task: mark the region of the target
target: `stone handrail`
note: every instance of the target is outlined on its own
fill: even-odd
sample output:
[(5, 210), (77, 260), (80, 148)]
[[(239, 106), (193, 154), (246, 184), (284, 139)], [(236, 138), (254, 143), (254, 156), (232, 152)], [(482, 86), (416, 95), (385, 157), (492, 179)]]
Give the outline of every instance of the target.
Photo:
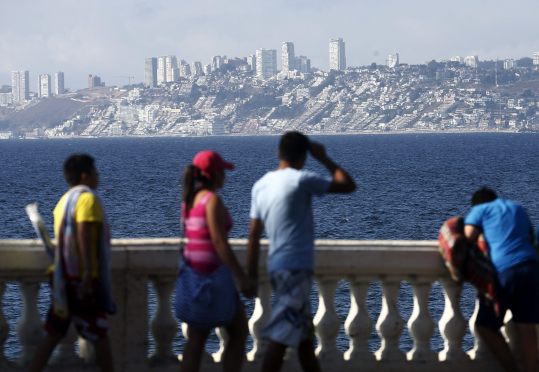
[[(497, 367), (482, 342), (475, 338), (475, 347), (466, 353), (463, 349), (462, 341), (467, 325), (460, 308), (461, 285), (450, 279), (439, 255), (435, 241), (381, 241), (317, 240), (315, 278), (318, 285), (319, 305), (314, 318), (318, 346), (316, 351), (324, 371), (441, 371), (458, 369), (463, 372), (479, 369), (496, 371)], [(110, 334), (117, 371), (177, 371), (181, 358), (172, 353), (172, 343), (177, 331), (177, 323), (171, 310), (171, 299), (177, 270), (179, 239), (156, 238), (152, 239), (117, 239), (113, 241), (113, 290), (119, 313), (112, 317)], [(37, 296), (40, 283), (46, 281), (45, 270), (49, 262), (43, 249), (36, 240), (0, 240), (0, 296), (4, 296), (5, 282), (16, 282), (20, 286), (22, 307), (16, 329), (22, 352), (19, 360), (8, 360), (3, 351), (9, 328), (5, 318), (5, 313), (16, 309), (0, 307), (0, 370), (5, 371), (24, 370), (24, 366), (32, 356), (42, 335), (42, 327), (37, 305)], [(264, 350), (264, 341), (259, 335), (271, 311), (270, 300), (271, 290), (265, 267), (267, 242), (262, 242), (259, 293), (249, 325), (254, 347), (246, 353), (245, 371), (258, 371)], [(94, 370), (91, 347), (83, 341), (79, 341), (80, 351), (75, 353), (76, 334), (72, 329), (58, 348), (57, 355), (51, 360), (49, 371)], [(350, 291), (350, 308), (344, 327), (350, 347), (343, 353), (337, 349), (336, 340), (341, 324), (335, 308), (335, 290), (340, 279), (348, 280)], [(381, 312), (374, 326), (367, 310), (366, 299), (369, 282), (378, 281), (382, 286)], [(401, 280), (409, 282), (413, 290), (413, 311), (406, 325), (401, 317), (397, 304)], [(434, 281), (442, 283), (445, 303), (441, 320), (436, 324), (429, 313), (429, 296)], [(219, 362), (227, 337), (223, 328), (216, 332), (221, 341), (221, 349), (203, 359), (203, 370), (221, 371)], [(156, 312), (148, 323), (148, 282), (154, 285), (156, 296)], [(407, 326), (414, 347), (407, 354), (398, 347), (403, 328)], [(437, 353), (431, 349), (431, 341), (437, 325), (444, 342), (444, 349)], [(246, 241), (231, 239), (231, 244), (241, 262), (245, 262)], [(370, 351), (368, 342), (373, 325), (379, 334), (381, 346), (375, 352)], [(290, 357), (283, 370), (292, 371), (300, 370), (295, 357)], [(148, 357), (148, 334), (150, 330), (155, 340), (155, 351)], [(506, 334), (511, 341), (511, 328), (506, 326)], [(470, 322), (473, 326), (474, 314)]]

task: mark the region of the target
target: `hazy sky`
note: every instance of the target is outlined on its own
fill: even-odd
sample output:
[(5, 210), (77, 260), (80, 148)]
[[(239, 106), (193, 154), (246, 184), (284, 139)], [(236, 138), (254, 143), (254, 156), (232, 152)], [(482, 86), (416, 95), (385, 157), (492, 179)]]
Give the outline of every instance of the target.
[(10, 70), (30, 70), (31, 90), (36, 91), (38, 74), (65, 71), (66, 87), (72, 89), (86, 87), (88, 73), (98, 74), (108, 84), (128, 84), (127, 76), (134, 76), (136, 82), (144, 79), (144, 57), (174, 54), (190, 62), (197, 60), (208, 63), (213, 55), (245, 57), (261, 47), (277, 49), (280, 61), (280, 42), (293, 40), (297, 54), (311, 57), (312, 65), (324, 69), (328, 67), (328, 40), (333, 37), (343, 37), (346, 43), (347, 65), (353, 66), (385, 62), (387, 54), (397, 52), (404, 63), (420, 63), (435, 59), (446, 59), (454, 55), (478, 55), (480, 59), (487, 59), (529, 56), (539, 49), (538, 0), (489, 1), (467, 0), (440, 1), (436, 0), (241, 0), (200, 0), (188, 2), (180, 0), (0, 0), (0, 84), (10, 84)]

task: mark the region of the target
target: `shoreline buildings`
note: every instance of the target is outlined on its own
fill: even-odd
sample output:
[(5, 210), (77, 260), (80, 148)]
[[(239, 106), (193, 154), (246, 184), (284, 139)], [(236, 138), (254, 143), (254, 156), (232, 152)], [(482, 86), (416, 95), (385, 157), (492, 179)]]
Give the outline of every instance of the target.
[(330, 39), (329, 44), (329, 70), (344, 71), (346, 68), (345, 43), (341, 37), (337, 39)]

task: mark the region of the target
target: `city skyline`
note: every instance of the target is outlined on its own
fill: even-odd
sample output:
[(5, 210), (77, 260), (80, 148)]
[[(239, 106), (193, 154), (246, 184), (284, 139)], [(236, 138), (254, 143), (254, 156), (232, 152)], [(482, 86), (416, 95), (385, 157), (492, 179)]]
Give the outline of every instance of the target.
[[(230, 4), (207, 0), (189, 6), (164, 0), (152, 1), (147, 0), (106, 2), (97, 0), (91, 4), (73, 3), (66, 0), (52, 0), (46, 4), (38, 3), (29, 9), (24, 2), (3, 4), (3, 11), (0, 17), (0, 55), (10, 57), (0, 59), (0, 84), (9, 84), (11, 71), (28, 70), (35, 77), (54, 71), (64, 71), (68, 78), (66, 88), (77, 89), (85, 87), (88, 73), (97, 72), (110, 85), (124, 85), (131, 75), (136, 82), (144, 82), (144, 58), (159, 55), (175, 55), (182, 59), (210, 63), (212, 55), (226, 55), (230, 57), (246, 57), (261, 47), (280, 50), (282, 41), (293, 41), (297, 50), (311, 59), (313, 67), (328, 70), (327, 45), (329, 39), (341, 37), (346, 41), (347, 66), (359, 66), (373, 63), (384, 64), (388, 54), (399, 52), (402, 61), (414, 64), (446, 59), (454, 55), (478, 55), (481, 60), (529, 56), (539, 49), (534, 30), (534, 15), (539, 8), (539, 3), (529, 0), (495, 4), (491, 7), (458, 0), (445, 7), (422, 0), (404, 4), (393, 0), (375, 3), (370, 1), (358, 4), (352, 1), (327, 2), (298, 0), (274, 2), (271, 8), (240, 0)], [(282, 61), (278, 58), (278, 69)]]

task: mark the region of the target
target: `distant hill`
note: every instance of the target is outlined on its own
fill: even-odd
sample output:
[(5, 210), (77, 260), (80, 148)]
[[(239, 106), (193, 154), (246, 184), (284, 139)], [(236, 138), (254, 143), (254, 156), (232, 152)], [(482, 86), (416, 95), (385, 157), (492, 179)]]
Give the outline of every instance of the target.
[(64, 121), (72, 117), (91, 104), (67, 98), (57, 98), (55, 97), (42, 100), (36, 104), (23, 110), (13, 112), (2, 119), (3, 127), (12, 130), (30, 130), (36, 128), (50, 128), (60, 124)]

